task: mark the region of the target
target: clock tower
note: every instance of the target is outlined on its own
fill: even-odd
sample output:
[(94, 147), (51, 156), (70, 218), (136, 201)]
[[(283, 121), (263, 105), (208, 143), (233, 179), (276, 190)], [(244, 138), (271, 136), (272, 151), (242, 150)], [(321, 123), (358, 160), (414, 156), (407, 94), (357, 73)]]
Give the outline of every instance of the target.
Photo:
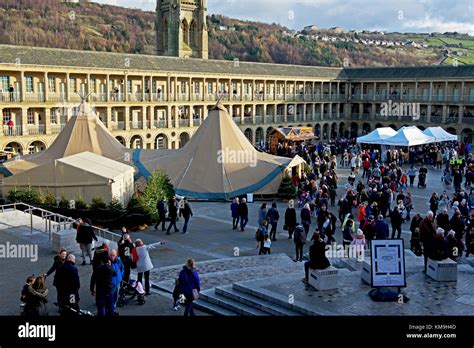
[(156, 15), (157, 53), (159, 55), (172, 56), (184, 58), (197, 58), (208, 59), (208, 32), (206, 18), (207, 7), (206, 0), (157, 0)]

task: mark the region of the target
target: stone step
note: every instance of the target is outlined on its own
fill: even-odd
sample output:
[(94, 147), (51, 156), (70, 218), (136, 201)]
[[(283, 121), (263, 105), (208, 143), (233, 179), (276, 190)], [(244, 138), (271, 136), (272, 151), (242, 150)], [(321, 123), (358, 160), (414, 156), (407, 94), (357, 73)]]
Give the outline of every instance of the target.
[[(337, 314), (320, 308), (308, 308), (307, 304), (297, 300), (289, 302), (289, 298), (252, 284), (252, 281), (246, 282), (235, 283), (232, 287), (236, 290), (253, 296), (262, 299), (275, 305), (280, 306), (306, 316), (332, 316)], [(273, 277), (271, 278), (264, 279), (257, 281), (260, 283), (269, 282), (267, 283), (278, 282), (278, 277)], [(295, 281), (301, 282), (302, 277), (301, 274), (294, 274), (292, 275), (288, 275), (288, 279), (292, 278)]]
[(211, 289), (200, 292), (200, 300), (210, 303), (231, 311), (238, 315), (247, 316), (268, 316), (269, 314), (260, 310), (240, 302), (219, 294), (215, 292), (215, 289)]
[(200, 299), (194, 302), (194, 306), (195, 308), (213, 315), (220, 316), (237, 316), (237, 313), (221, 307), (212, 303)]
[[(252, 267), (261, 266), (279, 265), (281, 263), (289, 264), (292, 260), (285, 254), (281, 253), (279, 254), (275, 254), (260, 256), (240, 256), (229, 258), (220, 259), (198, 262), (197, 265), (197, 270), (200, 275), (208, 273), (224, 272), (228, 270), (245, 269)], [(173, 265), (152, 270), (151, 276), (161, 280), (174, 279), (182, 269), (183, 265)]]
[(227, 285), (229, 286), (218, 287), (214, 290), (218, 294), (239, 302), (257, 309), (274, 316), (300, 316), (301, 314), (297, 312), (293, 311), (281, 306), (276, 305), (270, 302), (246, 293), (237, 290), (233, 288), (233, 285)]

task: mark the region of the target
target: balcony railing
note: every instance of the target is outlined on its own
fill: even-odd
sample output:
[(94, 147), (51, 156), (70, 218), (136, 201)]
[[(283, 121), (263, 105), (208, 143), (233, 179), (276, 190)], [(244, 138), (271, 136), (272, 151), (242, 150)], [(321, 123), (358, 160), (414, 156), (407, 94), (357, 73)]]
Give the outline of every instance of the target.
[(92, 102), (106, 102), (107, 100), (107, 94), (105, 93), (93, 93), (95, 94), (91, 94), (90, 97), (89, 97)]
[(430, 119), (430, 123), (432, 123), (441, 124), (442, 120), (443, 117), (441, 116), (431, 116)]
[(6, 136), (21, 136), (22, 134), (22, 127), (21, 125), (19, 126), (3, 126), (1, 129), (3, 134), (1, 135)]
[(251, 117), (244, 117), (244, 124), (252, 124), (253, 122), (253, 118)]
[(20, 93), (14, 92), (1, 92), (0, 95), (0, 102), (20, 102), (21, 98), (20, 97)]
[(121, 121), (120, 122), (116, 122), (111, 124), (111, 129), (114, 130), (125, 130), (125, 122)]
[(295, 120), (295, 116), (293, 115), (288, 115), (287, 118), (287, 122), (294, 122)]
[(50, 126), (51, 132), (53, 134), (59, 134), (61, 131), (65, 126), (65, 124), (51, 124), (51, 128)]
[(462, 122), (465, 124), (469, 124), (470, 125), (474, 124), (474, 116), (469, 116), (471, 117), (467, 116), (466, 118), (466, 116), (462, 118)]
[(27, 130), (29, 135), (42, 135), (46, 134), (46, 130), (45, 125), (28, 125)]
[(189, 123), (189, 119), (180, 119), (179, 122), (179, 126), (182, 127), (189, 127), (190, 121)]
[(162, 93), (158, 93), (160, 94), (152, 94), (151, 97), (152, 100), (150, 101), (159, 102), (168, 101), (166, 100), (167, 96)]
[(167, 120), (155, 120), (154, 123), (155, 127), (158, 128), (167, 128)]
[(245, 101), (250, 101), (252, 100), (252, 96), (247, 94), (245, 94), (242, 96), (242, 100)]
[(241, 117), (234, 117), (232, 118), (236, 125), (237, 123), (237, 125), (241, 124)]
[(268, 115), (267, 114), (264, 118), (264, 123), (274, 123), (274, 116)]
[(256, 116), (255, 118), (256, 124), (260, 124), (264, 123), (264, 117), (262, 116)]
[(193, 121), (193, 126), (200, 126), (202, 122), (201, 119), (197, 118), (194, 118)]
[(124, 100), (124, 94), (122, 93), (118, 93), (112, 92), (110, 95), (110, 101), (115, 102), (123, 102)]
[(129, 125), (130, 127), (130, 129), (142, 129), (143, 125), (143, 122), (141, 121), (134, 121), (136, 122), (131, 121)]
[(64, 93), (49, 93), (48, 97), (48, 101), (51, 102), (65, 102), (67, 101), (66, 94)]
[(25, 96), (25, 101), (28, 102), (45, 102), (44, 93), (26, 93)]

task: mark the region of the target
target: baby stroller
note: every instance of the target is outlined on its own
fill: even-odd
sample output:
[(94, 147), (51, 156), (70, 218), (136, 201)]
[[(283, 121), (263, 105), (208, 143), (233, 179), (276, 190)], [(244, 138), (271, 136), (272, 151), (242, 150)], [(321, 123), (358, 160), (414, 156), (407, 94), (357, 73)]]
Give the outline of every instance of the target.
[(426, 174), (420, 173), (418, 179), (418, 189), (421, 185), (421, 187), (426, 188)]
[(309, 192), (305, 191), (300, 194), (299, 199), (297, 203), (298, 207), (301, 208), (307, 203), (310, 201), (310, 196)]
[(121, 282), (121, 286), (119, 290), (119, 297), (117, 303), (118, 307), (122, 307), (128, 302), (132, 301), (136, 298), (139, 306), (145, 304), (145, 292), (141, 283), (135, 280), (130, 279), (128, 283), (124, 281)]

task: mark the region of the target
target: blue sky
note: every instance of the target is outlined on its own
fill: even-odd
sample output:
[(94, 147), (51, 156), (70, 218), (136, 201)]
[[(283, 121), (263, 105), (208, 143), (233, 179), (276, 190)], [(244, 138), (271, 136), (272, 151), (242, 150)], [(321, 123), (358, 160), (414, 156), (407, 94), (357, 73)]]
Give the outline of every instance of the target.
[[(409, 32), (436, 32), (457, 31), (474, 35), (474, 0), (312, 0), (208, 0), (208, 14), (220, 14), (234, 18), (272, 23), (275, 22), (297, 30), (307, 25), (314, 24), (321, 28), (339, 26), (346, 30), (375, 30)], [(92, 0), (97, 2), (129, 7), (140, 8), (146, 10), (154, 10), (156, 6), (156, 0)]]

